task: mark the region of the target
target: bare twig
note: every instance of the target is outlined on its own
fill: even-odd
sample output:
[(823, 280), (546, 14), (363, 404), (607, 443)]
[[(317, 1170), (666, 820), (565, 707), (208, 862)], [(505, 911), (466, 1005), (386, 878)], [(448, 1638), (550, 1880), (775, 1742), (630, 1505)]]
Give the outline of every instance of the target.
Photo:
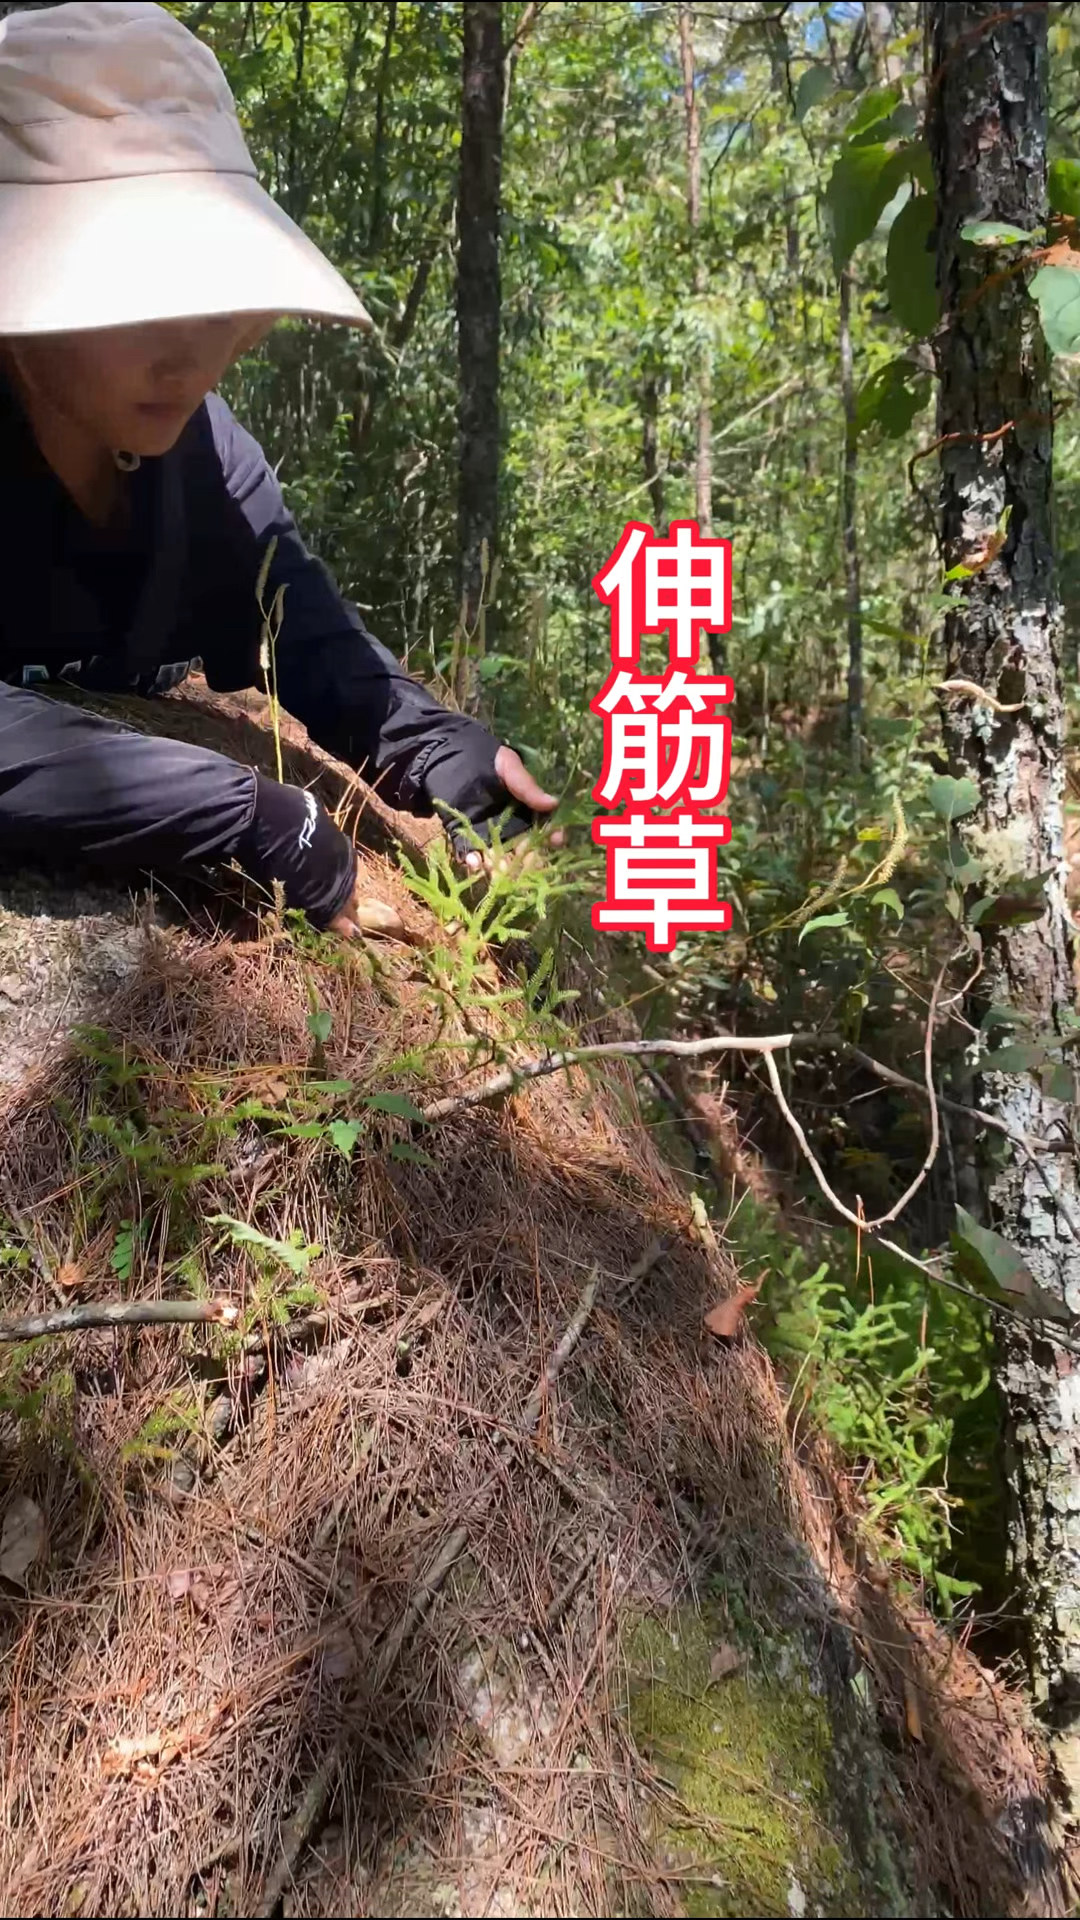
[(789, 1047), (794, 1035), (785, 1034), (772, 1036), (741, 1037), (724, 1035), (684, 1041), (670, 1039), (600, 1043), (555, 1053), (543, 1058), (506, 1067), (478, 1087), (433, 1103), (424, 1110), (423, 1119), (429, 1123), (443, 1120), (454, 1113), (499, 1099), (530, 1080), (564, 1070), (587, 1059), (619, 1056), (633, 1058), (656, 1055), (696, 1057), (727, 1051), (772, 1055)]
[[(790, 1045), (793, 1052), (817, 1050), (841, 1053), (862, 1065), (886, 1083), (912, 1093), (925, 1100), (929, 1098), (926, 1086), (877, 1060), (839, 1035), (827, 1032), (819, 1034), (795, 1034)], [(940, 1108), (968, 1119), (1000, 1133), (1026, 1149), (1040, 1153), (1050, 1153), (1071, 1150), (1071, 1143), (1044, 1139), (1026, 1135), (994, 1115), (956, 1101), (938, 1092), (936, 1096)]]
[(772, 1051), (765, 1054), (765, 1062), (773, 1092), (782, 1113), (793, 1133), (823, 1193), (833, 1207), (861, 1232), (873, 1232), (895, 1220), (924, 1182), (936, 1158), (940, 1139), (940, 1121), (932, 1074), (933, 1065), (932, 1050), (938, 999), (948, 962), (940, 970), (931, 995), (924, 1046), (925, 1088), (931, 1111), (931, 1139), (924, 1162), (915, 1178), (900, 1198), (888, 1212), (870, 1222), (848, 1209), (831, 1188), (810, 1146), (806, 1135), (785, 1097)]
[(978, 703), (985, 704), (997, 715), (1017, 713), (1025, 709), (1026, 702), (1010, 703), (1002, 703), (993, 695), (976, 683), (965, 679), (952, 679), (933, 684), (933, 692), (965, 695)]
[(75, 1333), (83, 1330), (141, 1325), (208, 1323), (232, 1325), (238, 1317), (238, 1307), (224, 1300), (202, 1301), (169, 1301), (165, 1300), (82, 1304), (24, 1318), (15, 1322), (0, 1323), (0, 1344), (12, 1344), (44, 1336)]

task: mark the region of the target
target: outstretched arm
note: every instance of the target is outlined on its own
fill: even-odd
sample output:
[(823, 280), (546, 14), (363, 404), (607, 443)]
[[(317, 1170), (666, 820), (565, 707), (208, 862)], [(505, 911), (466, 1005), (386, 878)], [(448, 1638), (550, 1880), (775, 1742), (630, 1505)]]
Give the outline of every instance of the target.
[(266, 605), (284, 585), (283, 624), (276, 648), (278, 689), (283, 705), (306, 726), (313, 740), (363, 773), (389, 804), (424, 816), (447, 808), (466, 817), (483, 840), (498, 821), (505, 839), (524, 832), (557, 803), (534, 782), (515, 752), (500, 743), (475, 719), (443, 708), (367, 630), (356, 609), (342, 597), (327, 570), (305, 548), (264, 453), (216, 395), (206, 403), (229, 492), (252, 533), (252, 581), (271, 538), (276, 542), (266, 587)]

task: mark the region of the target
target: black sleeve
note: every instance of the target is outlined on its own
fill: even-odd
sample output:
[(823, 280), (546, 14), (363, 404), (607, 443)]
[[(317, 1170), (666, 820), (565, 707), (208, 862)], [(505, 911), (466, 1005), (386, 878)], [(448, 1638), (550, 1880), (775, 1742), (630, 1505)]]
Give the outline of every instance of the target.
[(278, 689), (283, 706), (301, 722), (318, 745), (365, 774), (389, 804), (424, 816), (447, 807), (466, 816), (484, 840), (496, 821), (506, 839), (534, 825), (534, 815), (511, 799), (494, 771), (499, 742), (475, 719), (446, 709), (406, 673), (393, 654), (367, 631), (356, 609), (342, 597), (327, 569), (306, 550), (265, 455), (217, 395), (210, 395), (207, 406), (228, 490), (252, 531), (261, 557), (271, 537), (276, 540), (264, 605), (284, 586), (283, 623), (276, 649)]
[(341, 911), (355, 884), (355, 856), (351, 846), (302, 790), (282, 787), (214, 752), (188, 744), (147, 737), (63, 703), (0, 683), (0, 849), (18, 857), (81, 857), (119, 869), (179, 869), (234, 858), (259, 882), (283, 881), (288, 904), (306, 909), (317, 924), (325, 925)]

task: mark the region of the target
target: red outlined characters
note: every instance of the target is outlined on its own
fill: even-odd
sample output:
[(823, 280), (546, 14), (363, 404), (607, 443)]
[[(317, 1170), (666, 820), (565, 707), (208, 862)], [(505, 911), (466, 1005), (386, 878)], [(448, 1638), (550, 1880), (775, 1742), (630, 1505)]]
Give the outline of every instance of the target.
[[(727, 930), (731, 922), (730, 907), (715, 899), (717, 848), (730, 838), (730, 822), (713, 812), (726, 797), (730, 769), (731, 721), (717, 709), (733, 699), (733, 685), (726, 676), (689, 673), (699, 658), (702, 633), (726, 631), (731, 625), (731, 554), (729, 542), (702, 537), (695, 522), (675, 522), (664, 540), (648, 527), (631, 521), (592, 586), (610, 612), (611, 673), (590, 707), (604, 722), (604, 759), (592, 796), (605, 808), (623, 807), (623, 815), (595, 820), (592, 838), (607, 848), (607, 893), (591, 914), (595, 928), (644, 931), (651, 950), (670, 951), (683, 929)], [(668, 665), (662, 675), (650, 676), (640, 671), (641, 639), (668, 635)]]

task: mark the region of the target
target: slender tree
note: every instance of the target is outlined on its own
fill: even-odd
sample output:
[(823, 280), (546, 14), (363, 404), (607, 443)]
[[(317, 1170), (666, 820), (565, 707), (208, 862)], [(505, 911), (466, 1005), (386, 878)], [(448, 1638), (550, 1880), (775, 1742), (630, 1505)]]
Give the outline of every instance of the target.
[[(699, 240), (701, 189), (700, 127), (697, 75), (692, 32), (691, 8), (687, 0), (679, 0), (680, 55), (683, 85), (686, 136), (687, 206), (695, 301), (701, 302), (706, 292), (707, 278)], [(712, 533), (712, 466), (711, 351), (707, 339), (700, 349), (697, 370), (696, 453), (695, 460), (695, 517), (704, 536)]]
[[(981, 863), (980, 893), (999, 902), (972, 933), (980, 972), (969, 1012), (978, 1024), (992, 1005), (1017, 1023), (1017, 1034), (1060, 1031), (1076, 1000), (1063, 862), (1064, 710), (1060, 657), (1061, 623), (1051, 526), (1052, 407), (1048, 353), (1022, 275), (960, 238), (965, 222), (999, 218), (1031, 231), (1046, 220), (1047, 10), (1029, 5), (935, 0), (928, 7), (928, 131), (938, 188), (939, 370), (943, 537), (948, 565), (967, 567), (946, 625), (947, 675), (975, 685), (1008, 712), (971, 697), (949, 701), (944, 732), (953, 771), (972, 780), (980, 798), (961, 831), (968, 855)], [(1080, 1394), (1075, 1361), (1016, 1324), (1001, 1333), (999, 1378), (1007, 1411), (1012, 1554), (1036, 1688), (1053, 1732), (1065, 1802), (1080, 1789)], [(1071, 1151), (1035, 1160), (1009, 1145), (983, 1172), (988, 1223), (1010, 1243), (1040, 1286), (1075, 1307), (1080, 1304), (1078, 1169)], [(979, 1104), (1023, 1134), (1069, 1139), (1068, 1108), (1053, 1097), (1060, 1087), (1029, 1072), (983, 1072)], [(1043, 910), (1035, 921), (1007, 911), (1026, 888)]]
[(479, 703), (478, 661), (484, 649), (484, 580), (490, 581), (497, 548), (500, 447), (499, 388), (501, 299), (499, 244), (503, 110), (505, 77), (502, 7), (497, 0), (465, 0), (462, 9), (464, 46), (461, 144), (458, 210), (457, 309), (459, 365), (459, 483), (458, 534), (463, 636), (460, 649), (457, 694), (462, 705), (474, 711)]
[(844, 428), (841, 501), (841, 524), (844, 570), (848, 661), (846, 718), (852, 762), (856, 770), (860, 764), (863, 716), (863, 645), (861, 579), (858, 526), (858, 435), (851, 323), (852, 273), (845, 265), (840, 274), (839, 309), (839, 348), (842, 404)]

